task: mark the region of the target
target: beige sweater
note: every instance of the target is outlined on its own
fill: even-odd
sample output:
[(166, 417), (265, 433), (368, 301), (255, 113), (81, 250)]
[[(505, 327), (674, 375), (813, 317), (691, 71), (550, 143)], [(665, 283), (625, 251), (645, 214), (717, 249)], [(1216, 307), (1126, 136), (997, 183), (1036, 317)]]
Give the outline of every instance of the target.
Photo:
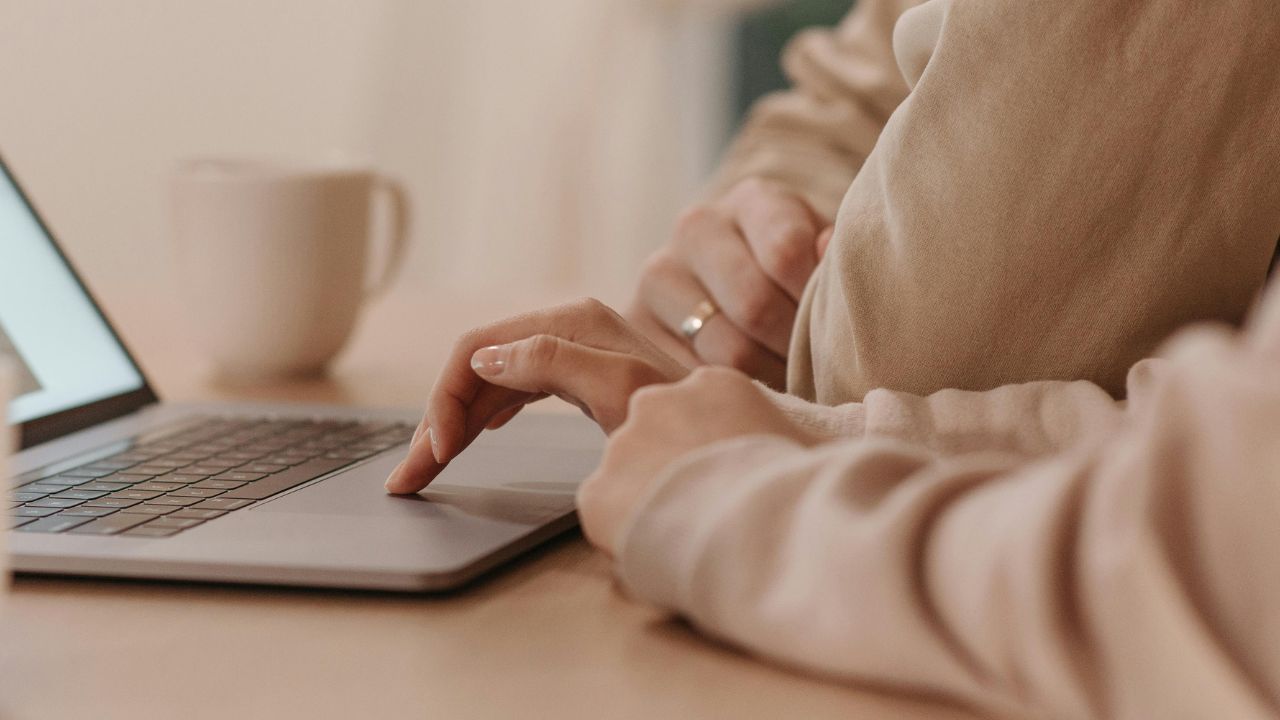
[[(799, 90), (765, 104), (733, 152), (723, 180), (755, 172), (786, 179), (820, 205), (863, 164), (839, 207), (836, 241), (808, 290), (793, 346), (792, 391), (837, 408), (776, 396), (794, 417), (829, 432), (834, 441), (810, 450), (775, 437), (751, 437), (708, 447), (670, 466), (623, 536), (618, 571), (634, 595), (685, 615), (706, 632), (768, 657), (836, 679), (894, 687), (1001, 713), (1061, 718), (1280, 718), (1280, 405), (1280, 345), (1261, 330), (1280, 336), (1280, 292), (1270, 300), (1270, 317), (1243, 343), (1219, 332), (1196, 331), (1177, 342), (1168, 359), (1141, 363), (1128, 375), (1128, 403), (1116, 404), (1125, 369), (1176, 327), (1196, 317), (1238, 321), (1263, 279), (1280, 227), (1280, 6), (1275, 0), (1058, 2), (932, 0), (910, 10), (891, 31), (902, 3), (861, 0), (860, 9), (835, 35), (809, 35), (790, 55)], [(947, 387), (978, 389), (1057, 377), (1094, 382), (1034, 382), (985, 392), (935, 391)], [(876, 126), (910, 87), (871, 151)], [(901, 88), (888, 70), (891, 35)]]
[(1191, 3), (1182, 0), (1110, 0), (1089, 2), (859, 0), (858, 9), (837, 31), (801, 37), (786, 58), (797, 89), (763, 102), (730, 153), (719, 185), (756, 173), (787, 182), (828, 214), (838, 205), (837, 237), (803, 300), (790, 357), (790, 391), (827, 404), (855, 401), (877, 386), (922, 393), (944, 388), (986, 389), (1008, 383), (1044, 379), (1087, 379), (1119, 394), (1127, 368), (1188, 320), (1239, 321), (1263, 281), (1280, 229), (1280, 4), (1273, 0)]

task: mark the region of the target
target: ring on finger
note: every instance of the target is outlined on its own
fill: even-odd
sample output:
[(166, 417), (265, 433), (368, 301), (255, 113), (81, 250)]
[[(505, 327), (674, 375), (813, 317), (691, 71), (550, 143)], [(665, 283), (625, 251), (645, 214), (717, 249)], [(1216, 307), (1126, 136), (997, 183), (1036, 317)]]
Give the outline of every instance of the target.
[(701, 302), (694, 308), (693, 312), (680, 323), (680, 332), (687, 340), (692, 341), (704, 327), (707, 321), (721, 310), (709, 299)]

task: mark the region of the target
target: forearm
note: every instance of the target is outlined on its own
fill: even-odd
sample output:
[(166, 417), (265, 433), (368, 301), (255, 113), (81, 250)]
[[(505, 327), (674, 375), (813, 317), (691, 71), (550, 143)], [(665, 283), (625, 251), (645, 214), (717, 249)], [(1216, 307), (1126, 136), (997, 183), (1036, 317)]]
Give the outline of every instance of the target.
[(1052, 717), (1255, 717), (1272, 710), (1280, 692), (1280, 627), (1268, 619), (1280, 597), (1280, 576), (1271, 557), (1280, 505), (1280, 442), (1274, 431), (1280, 424), (1280, 363), (1264, 363), (1221, 340), (1196, 338), (1154, 379), (1123, 423), (1064, 452), (1035, 462), (1009, 451), (946, 455), (909, 442), (881, 439), (848, 441), (807, 449), (779, 438), (748, 437), (705, 448), (674, 465), (623, 534), (620, 576), (637, 596), (686, 615), (702, 630), (771, 658), (828, 676), (939, 695), (993, 711), (1033, 711)]

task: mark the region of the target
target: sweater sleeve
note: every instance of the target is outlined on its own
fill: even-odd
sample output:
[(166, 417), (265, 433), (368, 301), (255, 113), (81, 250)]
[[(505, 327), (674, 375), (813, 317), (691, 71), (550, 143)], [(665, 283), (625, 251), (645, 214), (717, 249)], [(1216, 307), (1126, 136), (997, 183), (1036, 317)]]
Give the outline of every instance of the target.
[[(1099, 387), (1089, 382), (1042, 381), (1002, 387), (988, 392), (945, 390), (926, 397), (880, 389), (870, 392), (863, 401), (833, 407), (810, 403), (795, 396), (777, 392), (760, 382), (755, 385), (796, 425), (819, 439), (883, 438), (911, 442), (944, 455), (981, 451), (1002, 451), (1029, 457), (1064, 449), (1091, 435), (1107, 432), (1118, 418), (1117, 403)], [(1140, 362), (1132, 371), (1136, 386), (1144, 387), (1161, 372), (1162, 361), (1153, 359)]]
[(832, 220), (844, 194), (875, 143), (887, 119), (909, 91), (895, 62), (892, 43), (894, 25), (901, 14), (922, 0), (859, 0), (853, 12), (835, 30), (815, 29), (801, 33), (789, 45), (782, 61), (793, 88), (768, 96), (757, 103), (723, 161), (712, 188), (716, 193), (749, 176), (775, 180), (807, 199), (817, 212)]
[[(1249, 352), (1219, 333), (1195, 332), (1181, 341), (1160, 371), (1134, 373), (1143, 387), (1124, 409), (1098, 407), (1078, 417), (1094, 417), (1101, 432), (1077, 434), (1062, 451), (1036, 455), (977, 441), (964, 452), (921, 441), (919, 429), (899, 437), (867, 436), (807, 448), (777, 437), (745, 437), (709, 446), (671, 465), (621, 537), (618, 569), (624, 584), (638, 597), (682, 614), (704, 631), (762, 656), (829, 678), (894, 688), (994, 712), (1059, 718), (1272, 717), (1280, 708), (1280, 575), (1274, 552), (1280, 506), (1280, 383), (1280, 363)], [(1054, 397), (1078, 391), (1069, 385), (1047, 390)]]

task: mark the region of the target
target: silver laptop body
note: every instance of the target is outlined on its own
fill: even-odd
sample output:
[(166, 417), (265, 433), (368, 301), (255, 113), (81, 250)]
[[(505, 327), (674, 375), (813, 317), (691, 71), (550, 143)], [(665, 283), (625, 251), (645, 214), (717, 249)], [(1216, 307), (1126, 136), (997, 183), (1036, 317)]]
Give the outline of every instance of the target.
[[(450, 590), (575, 525), (574, 492), (599, 461), (604, 437), (592, 423), (582, 417), (525, 412), (500, 431), (486, 433), (419, 496), (391, 497), (381, 484), (408, 449), (402, 440), (325, 474), (262, 499), (230, 501), (243, 506), (164, 537), (146, 536), (139, 528), (107, 534), (32, 531), (57, 524), (45, 517), (10, 519), (24, 524), (8, 532), (13, 568), (20, 573), (409, 591)], [(13, 498), (35, 498), (39, 493), (22, 491), (66, 471), (125, 456), (141, 441), (168, 437), (204, 422), (250, 418), (289, 423), (397, 427), (402, 435), (418, 421), (418, 411), (282, 405), (180, 405), (160, 402), (0, 159), (0, 348), (16, 357), (21, 392), (10, 405), (22, 447), (11, 461)], [(126, 488), (74, 507), (107, 505)], [(59, 518), (66, 511), (56, 508), (22, 511), (10, 506), (10, 513), (53, 511), (49, 517)], [(71, 362), (61, 349), (71, 346), (88, 348)], [(89, 496), (95, 493), (61, 492), (46, 497)], [(60, 504), (43, 497), (30, 505)], [(95, 487), (109, 475), (79, 486)]]

